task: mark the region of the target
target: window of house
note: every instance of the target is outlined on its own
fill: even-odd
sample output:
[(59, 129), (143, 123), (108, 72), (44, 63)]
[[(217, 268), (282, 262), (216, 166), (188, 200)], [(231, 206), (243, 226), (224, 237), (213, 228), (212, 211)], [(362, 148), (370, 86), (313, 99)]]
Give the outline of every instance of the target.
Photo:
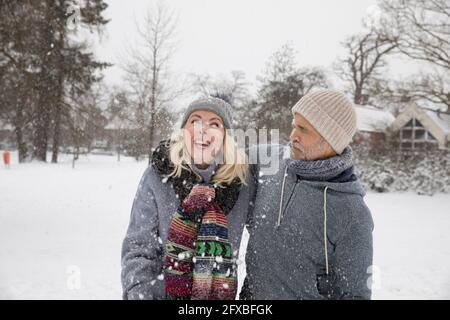
[(426, 140), (426, 133), (425, 135), (426, 131), (423, 129), (415, 129), (414, 132), (414, 139), (417, 140)]
[(424, 128), (423, 127), (423, 126), (420, 121), (414, 118), (414, 125), (415, 123), (414, 127)]
[(429, 132), (427, 132), (427, 136), (428, 140), (436, 142), (437, 141), (435, 137)]
[(400, 131), (401, 149), (422, 149), (426, 147), (426, 145), (431, 143), (434, 144), (437, 142), (436, 138), (428, 131), (425, 128), (419, 120), (412, 118)]
[(405, 128), (410, 128), (414, 127), (414, 123), (413, 122), (415, 119), (414, 118), (410, 120), (404, 127)]
[(412, 129), (403, 129), (402, 132), (402, 140), (405, 139), (411, 139), (412, 137)]

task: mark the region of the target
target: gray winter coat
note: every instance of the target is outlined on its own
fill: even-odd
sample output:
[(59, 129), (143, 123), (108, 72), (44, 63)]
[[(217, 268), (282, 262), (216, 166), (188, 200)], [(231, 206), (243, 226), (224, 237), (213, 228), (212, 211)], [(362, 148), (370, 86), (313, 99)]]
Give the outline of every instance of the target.
[(314, 170), (309, 177), (308, 168), (303, 172), (296, 172), (295, 166), (290, 168), (287, 150), (280, 146), (271, 146), (272, 150), (282, 148), (280, 154), (285, 156), (281, 159), (279, 170), (273, 175), (264, 175), (264, 168), (259, 169), (254, 215), (246, 257), (247, 275), (241, 294), (241, 299), (370, 299), (371, 291), (367, 283), (370, 275), (369, 268), (372, 264), (372, 237), (373, 223), (371, 214), (363, 199), (364, 191), (356, 179), (345, 179), (346, 182), (330, 182), (331, 178), (346, 173), (343, 171), (353, 170), (351, 159), (351, 150), (345, 161), (339, 156), (314, 164)]
[[(156, 173), (153, 167), (149, 166), (144, 173), (139, 185), (132, 208), (129, 226), (122, 247), (122, 282), (124, 299), (166, 299), (163, 275), (163, 265), (166, 247), (167, 236), (170, 223), (179, 203), (171, 183)], [(248, 175), (248, 186), (244, 185), (240, 191), (239, 196), (232, 210), (228, 215), (229, 238), (232, 243), (234, 254), (237, 258), (244, 226), (246, 221), (250, 203), (249, 193), (254, 192), (254, 186), (250, 175)], [(200, 175), (205, 179), (205, 172), (198, 171)]]

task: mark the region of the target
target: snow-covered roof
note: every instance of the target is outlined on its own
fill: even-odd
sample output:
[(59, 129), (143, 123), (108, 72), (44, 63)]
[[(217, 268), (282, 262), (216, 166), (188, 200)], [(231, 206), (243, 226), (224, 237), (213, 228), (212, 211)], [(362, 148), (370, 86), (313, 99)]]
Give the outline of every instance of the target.
[(440, 127), (441, 127), (446, 134), (450, 134), (450, 114), (435, 111), (429, 110), (425, 110), (426, 114)]
[(357, 118), (357, 127), (359, 131), (374, 132), (385, 132), (388, 127), (395, 121), (395, 118), (390, 112), (378, 109), (374, 107), (365, 105), (356, 105), (355, 107)]

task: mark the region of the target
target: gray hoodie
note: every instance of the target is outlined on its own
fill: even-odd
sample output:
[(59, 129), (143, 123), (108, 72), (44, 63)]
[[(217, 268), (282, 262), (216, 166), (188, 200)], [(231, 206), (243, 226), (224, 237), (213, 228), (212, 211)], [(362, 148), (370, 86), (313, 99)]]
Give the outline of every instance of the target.
[(264, 175), (264, 168), (258, 168), (258, 184), (253, 221), (249, 229), (250, 237), (246, 256), (247, 274), (241, 294), (241, 299), (370, 299), (371, 291), (367, 283), (370, 276), (369, 268), (372, 264), (372, 239), (373, 221), (369, 210), (363, 201), (364, 191), (353, 175), (339, 179), (335, 177), (344, 176), (348, 172), (352, 173), (353, 165), (351, 158), (351, 151), (348, 147), (342, 155), (323, 161), (294, 161), (289, 159), (289, 150), (281, 146), (269, 146), (272, 151), (279, 151), (282, 156), (279, 169), (275, 175)]
[[(163, 273), (163, 262), (165, 254), (167, 235), (171, 220), (179, 205), (179, 201), (171, 184), (167, 179), (157, 174), (152, 166), (149, 166), (144, 173), (139, 185), (132, 208), (129, 226), (122, 247), (122, 275), (123, 299), (166, 299)], [(248, 184), (241, 189), (237, 200), (231, 212), (227, 215), (229, 226), (228, 230), (233, 249), (233, 254), (237, 257), (244, 225), (246, 221), (250, 203), (249, 193), (254, 192), (254, 186), (250, 175), (248, 175)], [(196, 170), (206, 183), (211, 178), (213, 167), (203, 170)]]

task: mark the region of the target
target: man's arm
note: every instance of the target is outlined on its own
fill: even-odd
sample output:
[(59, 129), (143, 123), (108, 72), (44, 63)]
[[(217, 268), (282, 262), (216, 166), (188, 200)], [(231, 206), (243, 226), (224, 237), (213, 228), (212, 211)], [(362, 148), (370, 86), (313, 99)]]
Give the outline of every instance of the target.
[(337, 299), (371, 299), (371, 288), (368, 283), (370, 275), (368, 268), (372, 266), (373, 256), (373, 240), (372, 233), (374, 225), (370, 211), (362, 200), (362, 205), (355, 209), (349, 223), (343, 236), (336, 244), (334, 256), (333, 270), (334, 274), (332, 287), (334, 292), (339, 292)]

